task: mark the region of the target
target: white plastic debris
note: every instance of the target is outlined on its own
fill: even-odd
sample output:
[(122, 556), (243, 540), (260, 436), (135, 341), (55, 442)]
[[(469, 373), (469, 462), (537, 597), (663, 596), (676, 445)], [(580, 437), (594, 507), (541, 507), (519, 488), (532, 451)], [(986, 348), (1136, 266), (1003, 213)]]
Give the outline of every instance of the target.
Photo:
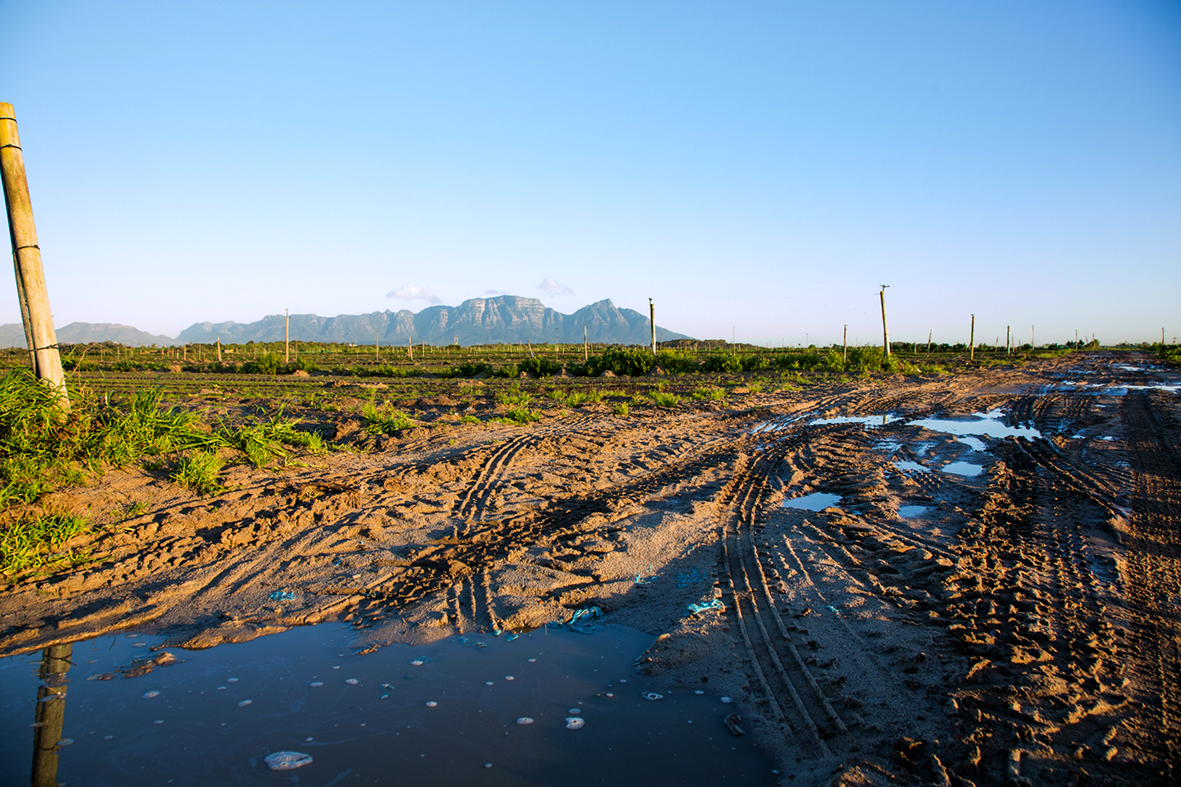
[(324, 683), (320, 681), (314, 681), (309, 683), (310, 688), (311, 687), (321, 687), (325, 684)]
[(413, 666), (421, 666), (425, 663), (421, 660), (415, 659), (409, 663)]
[(352, 678), (344, 680), (346, 681), (344, 682), (349, 685), (356, 685), (360, 682), (356, 679)]
[(529, 725), (534, 723), (534, 719), (527, 717), (521, 717), (516, 720), (516, 724), (523, 726)]
[(239, 679), (235, 677), (232, 677), (227, 679), (227, 683), (234, 683), (239, 682)]
[(658, 693), (652, 692), (644, 692), (641, 696), (645, 699), (651, 701), (663, 700), (663, 695)]
[(586, 722), (583, 718), (576, 716), (572, 716), (565, 719), (567, 729), (572, 730), (576, 730), (582, 728)]
[(252, 704), (252, 700), (248, 699), (247, 699), (238, 703), (238, 707), (244, 707), (249, 705)]
[(724, 696), (720, 698), (720, 702), (727, 704), (731, 703), (733, 701), (731, 697), (725, 696)]
[(291, 751), (281, 751), (269, 754), (263, 759), (269, 768), (277, 771), (290, 770), (305, 766), (312, 763), (313, 759), (310, 755), (303, 753)]
[(435, 701), (429, 701), (425, 703), (426, 707), (431, 708), (437, 707), (438, 703)]
[(160, 695), (160, 691), (156, 690), (152, 690), (145, 693), (143, 696), (144, 699), (149, 699), (154, 698)]
[(509, 675), (504, 678), (507, 681), (511, 681), (515, 680), (515, 676)]

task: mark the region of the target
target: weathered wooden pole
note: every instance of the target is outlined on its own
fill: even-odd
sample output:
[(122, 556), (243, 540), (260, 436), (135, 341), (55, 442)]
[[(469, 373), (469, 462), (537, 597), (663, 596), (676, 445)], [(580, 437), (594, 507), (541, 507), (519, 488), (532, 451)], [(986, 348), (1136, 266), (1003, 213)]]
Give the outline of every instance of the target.
[(652, 355), (656, 355), (656, 330), (654, 312), (654, 304), (651, 298), (649, 298), (650, 308), (651, 338)]
[(933, 329), (929, 329), (928, 343), (927, 348), (927, 355), (930, 355), (932, 346), (932, 341)]
[[(587, 329), (587, 325), (584, 321), (584, 363), (588, 361), (588, 346)], [(1164, 330), (1162, 327), (1162, 345), (1163, 341)]]
[(219, 365), (222, 363), (222, 359), (220, 343), (220, 337), (218, 334), (216, 337), (216, 343), (217, 361)]
[(379, 343), (379, 328), (375, 326), (375, 360), (379, 361), (380, 356)]
[(847, 362), (847, 324), (845, 324), (843, 328), (843, 347), (842, 354), (843, 362)]
[(974, 313), (971, 316), (970, 341), (970, 361), (974, 361)]
[(1010, 328), (1009, 324), (1006, 327), (1006, 355), (1010, 355), (1011, 353)]
[(882, 284), (880, 292), (880, 298), (883, 328), (883, 344), (885, 356), (888, 358), (890, 355), (890, 345), (888, 335), (888, 330), (886, 312), (884, 301), (884, 291), (889, 285)]
[(1031, 325), (1031, 349), (1036, 347), (1035, 336), (1035, 325)]
[(413, 361), (413, 350), (412, 335), (408, 335), (408, 356), (410, 361)]
[(555, 351), (560, 353), (560, 346), (559, 342), (560, 336), (560, 329), (555, 327)]
[(290, 348), (289, 315), (289, 310), (285, 310), (285, 363), (290, 364)]
[(36, 233), (14, 109), (10, 103), (0, 103), (0, 173), (6, 205), (17, 288), (25, 332), (35, 375), (49, 384), (58, 393), (61, 409), (68, 412), (69, 404)]

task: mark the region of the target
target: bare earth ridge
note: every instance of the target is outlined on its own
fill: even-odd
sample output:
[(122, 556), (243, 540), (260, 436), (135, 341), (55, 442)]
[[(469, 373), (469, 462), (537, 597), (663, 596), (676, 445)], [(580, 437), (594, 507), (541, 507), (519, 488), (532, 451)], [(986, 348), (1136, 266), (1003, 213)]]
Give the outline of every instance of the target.
[[(93, 485), (57, 493), (51, 503), (120, 529), (73, 545), (101, 556), (95, 563), (0, 590), (0, 655), (12, 655), (128, 627), (168, 635), (170, 647), (203, 648), (331, 619), (352, 621), (361, 651), (393, 642), (428, 642), (459, 632), (535, 628), (595, 605), (611, 620), (657, 636), (639, 667), (673, 686), (708, 687), (732, 695), (745, 729), (776, 752), (792, 784), (1175, 784), (1181, 752), (1181, 401), (1175, 390), (1122, 386), (1177, 380), (1165, 371), (1127, 368), (1127, 358), (1093, 354), (944, 378), (897, 378), (770, 394), (732, 395), (727, 402), (617, 416), (604, 403), (568, 410), (529, 427), (488, 424), (422, 431), (376, 452), (310, 457), (276, 472), (238, 465), (227, 472), (227, 493), (200, 499), (144, 470), (109, 472)], [(1022, 435), (983, 439), (987, 452), (913, 421), (992, 411)], [(820, 491), (840, 495), (840, 502), (819, 512), (782, 506), (782, 500)], [(983, 466), (974, 477), (940, 469), (960, 461)], [(446, 390), (469, 383), (441, 380), (437, 415), (448, 411)], [(686, 605), (716, 599), (725, 607), (691, 614)], [(813, 423), (836, 416), (876, 416), (868, 422)], [(127, 519), (130, 502), (146, 503), (143, 513)], [(926, 508), (908, 519), (898, 515), (902, 506)]]

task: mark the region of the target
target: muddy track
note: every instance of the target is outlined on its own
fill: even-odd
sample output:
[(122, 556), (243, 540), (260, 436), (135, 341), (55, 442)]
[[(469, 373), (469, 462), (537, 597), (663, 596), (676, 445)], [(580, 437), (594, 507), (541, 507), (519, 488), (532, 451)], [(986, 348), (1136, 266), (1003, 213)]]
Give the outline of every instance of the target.
[(1167, 430), (1155, 412), (1149, 392), (1135, 392), (1124, 397), (1120, 415), (1127, 432), (1129, 455), (1135, 477), (1130, 536), (1127, 543), (1127, 624), (1131, 659), (1127, 663), (1147, 688), (1139, 698), (1146, 712), (1137, 716), (1128, 727), (1135, 746), (1150, 757), (1167, 763), (1173, 776), (1181, 772), (1181, 626), (1177, 602), (1181, 595), (1181, 468), (1175, 448), (1176, 430)]
[(743, 457), (735, 469), (732, 480), (718, 498), (724, 508), (721, 527), (722, 560), (726, 573), (726, 608), (739, 628), (751, 668), (758, 680), (763, 696), (760, 701), (768, 705), (774, 718), (783, 722), (798, 737), (808, 742), (822, 756), (832, 755), (825, 739), (848, 731), (805, 663), (784, 624), (771, 593), (755, 542), (754, 529), (767, 492), (768, 478), (792, 439), (781, 439), (776, 446), (766, 447), (754, 457)]

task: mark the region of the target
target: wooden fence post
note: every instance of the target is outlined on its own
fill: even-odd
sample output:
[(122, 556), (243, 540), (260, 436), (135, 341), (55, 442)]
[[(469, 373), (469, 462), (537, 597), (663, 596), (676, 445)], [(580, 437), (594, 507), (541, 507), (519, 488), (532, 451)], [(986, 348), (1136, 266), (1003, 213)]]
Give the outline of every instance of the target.
[(216, 337), (216, 341), (217, 361), (220, 366), (222, 362), (221, 348), (220, 343), (220, 337), (218, 334)]
[(970, 361), (974, 361), (974, 313), (971, 316), (970, 343)]
[(881, 285), (880, 295), (883, 329), (883, 343), (885, 356), (889, 358), (891, 354), (888, 333), (886, 311), (884, 301), (884, 290), (890, 285)]
[(0, 180), (2, 180), (21, 312), (35, 375), (49, 384), (58, 393), (61, 410), (68, 412), (70, 406), (64, 378), (36, 233), (14, 109), (10, 103), (0, 103)]
[[(584, 363), (588, 361), (588, 350), (587, 329), (587, 325), (584, 321)], [(1163, 344), (1164, 329), (1162, 327), (1162, 346)]]
[(650, 308), (651, 336), (652, 355), (656, 355), (656, 330), (654, 312), (654, 304), (651, 298), (649, 298)]
[(843, 328), (843, 347), (842, 354), (843, 362), (847, 362), (847, 324), (845, 324)]

